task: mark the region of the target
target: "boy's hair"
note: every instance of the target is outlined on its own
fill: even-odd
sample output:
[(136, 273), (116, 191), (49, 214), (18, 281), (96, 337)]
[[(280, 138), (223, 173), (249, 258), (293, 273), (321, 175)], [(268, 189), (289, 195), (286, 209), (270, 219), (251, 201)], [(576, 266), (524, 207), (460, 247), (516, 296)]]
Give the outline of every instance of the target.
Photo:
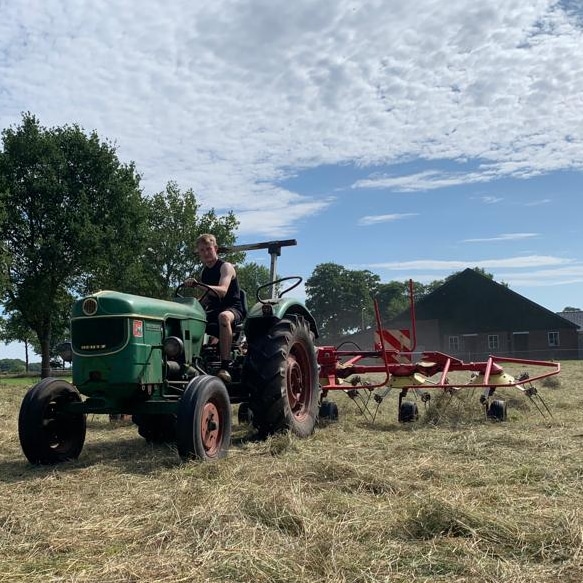
[(210, 245), (217, 246), (216, 237), (212, 234), (205, 233), (198, 236), (196, 240), (196, 244), (197, 246), (202, 243), (202, 244), (206, 244)]

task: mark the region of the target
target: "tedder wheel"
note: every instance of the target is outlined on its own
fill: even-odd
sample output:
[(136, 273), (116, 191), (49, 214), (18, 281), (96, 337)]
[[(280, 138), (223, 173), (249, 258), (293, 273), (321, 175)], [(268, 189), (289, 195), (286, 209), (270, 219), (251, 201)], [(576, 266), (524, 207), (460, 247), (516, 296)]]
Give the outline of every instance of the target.
[(86, 430), (86, 414), (63, 411), (63, 408), (69, 403), (81, 401), (81, 397), (77, 389), (70, 383), (61, 379), (51, 378), (45, 378), (35, 385), (26, 393), (20, 408), (18, 427), (20, 443), (24, 454), (31, 463), (36, 464), (50, 465), (78, 458), (84, 445)]
[(138, 434), (150, 443), (168, 443), (176, 441), (176, 416), (171, 414), (160, 414), (156, 415), (150, 414), (136, 414), (132, 416), (132, 422), (138, 426)]
[(319, 408), (319, 418), (325, 420), (333, 422), (334, 421), (338, 421), (339, 414), (338, 411), (338, 407), (336, 403), (332, 401), (323, 401)]
[(222, 381), (215, 376), (203, 375), (193, 379), (187, 387), (179, 402), (176, 429), (177, 446), (179, 454), (183, 460), (195, 459), (208, 461), (226, 457), (230, 444), (231, 430), (231, 408), (228, 393)]
[(250, 407), (248, 402), (242, 402), (238, 408), (238, 424), (252, 424), (253, 420), (253, 413)]
[(399, 421), (404, 423), (417, 421), (419, 417), (418, 407), (417, 404), (411, 401), (402, 401), (400, 406), (399, 415)]
[(500, 421), (507, 421), (507, 403), (503, 400), (493, 400), (490, 405), (488, 409), (488, 417)]
[(316, 354), (311, 330), (304, 318), (297, 316), (290, 316), (277, 322), (266, 335), (249, 342), (244, 371), (244, 382), (250, 389), (251, 398), (250, 405), (253, 412), (253, 424), (261, 436), (288, 430), (300, 437), (306, 437), (313, 432), (318, 414), (319, 388)]

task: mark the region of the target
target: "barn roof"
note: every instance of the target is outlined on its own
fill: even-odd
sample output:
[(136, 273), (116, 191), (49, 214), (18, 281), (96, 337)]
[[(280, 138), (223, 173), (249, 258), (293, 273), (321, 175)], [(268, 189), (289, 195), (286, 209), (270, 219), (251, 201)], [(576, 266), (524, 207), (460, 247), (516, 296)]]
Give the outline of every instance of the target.
[[(417, 320), (439, 320), (443, 331), (491, 332), (503, 330), (525, 331), (530, 330), (546, 330), (572, 328), (577, 328), (576, 324), (568, 321), (547, 309), (472, 269), (468, 268), (454, 276), (432, 292), (416, 302), (415, 311)], [(396, 320), (407, 319), (408, 314), (404, 312)]]
[(580, 330), (583, 330), (583, 311), (564, 311), (558, 313), (559, 316), (572, 322), (576, 324)]

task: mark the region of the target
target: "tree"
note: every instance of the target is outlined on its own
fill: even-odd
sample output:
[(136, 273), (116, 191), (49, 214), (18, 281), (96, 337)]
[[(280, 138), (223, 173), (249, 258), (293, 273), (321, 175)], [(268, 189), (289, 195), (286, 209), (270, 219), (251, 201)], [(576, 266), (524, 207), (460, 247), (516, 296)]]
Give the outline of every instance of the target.
[[(62, 295), (56, 298), (54, 308), (51, 312), (51, 326), (50, 359), (53, 360), (58, 352), (57, 347), (62, 343), (70, 340), (70, 315), (72, 304), (76, 299), (64, 289)], [(42, 348), (36, 335), (32, 335), (30, 339), (30, 344), (37, 354), (42, 354)]]
[(381, 316), (383, 320), (385, 319), (389, 320), (393, 318), (404, 310), (409, 306), (409, 289), (408, 282), (391, 281), (391, 282), (380, 284), (378, 288), (377, 299)]
[[(144, 267), (140, 281), (136, 281), (132, 291), (149, 296), (168, 299), (179, 284), (192, 274), (200, 271), (202, 265), (196, 253), (196, 238), (205, 232), (214, 234), (220, 246), (229, 246), (235, 243), (235, 231), (239, 224), (232, 211), (223, 216), (217, 216), (213, 208), (201, 215), (200, 206), (192, 189), (181, 192), (176, 182), (168, 182), (165, 191), (156, 194), (146, 200), (147, 214), (147, 226), (142, 263)], [(229, 260), (241, 259), (243, 254), (235, 254)]]
[(121, 164), (112, 145), (101, 141), (95, 132), (87, 135), (77, 125), (51, 128), (43, 128), (36, 117), (27, 112), (19, 127), (5, 129), (2, 133), (3, 149), (0, 154), (0, 239), (3, 244), (8, 279), (3, 296), (4, 308), (7, 313), (19, 313), (24, 324), (36, 334), (40, 345), (42, 361), (42, 376), (49, 375), (51, 343), (55, 326), (55, 315), (62, 312), (64, 304), (73, 292), (87, 289), (95, 279), (122, 273), (125, 266), (133, 263), (145, 230), (144, 215), (138, 176), (132, 164)]
[[(258, 288), (259, 287), (270, 282), (270, 273), (268, 268), (253, 262), (249, 262), (241, 265), (236, 266), (237, 279), (238, 279), (240, 288), (247, 292), (248, 302), (251, 307), (255, 302), (255, 295)], [(267, 297), (264, 293), (261, 297)]]
[[(431, 287), (430, 291), (432, 291), (444, 283), (448, 281), (460, 273), (462, 271), (456, 271), (445, 278), (445, 280), (436, 280), (427, 285)], [(476, 266), (471, 269), (481, 275), (489, 279), (494, 280), (494, 275), (482, 268)], [(501, 285), (508, 288), (509, 287), (508, 283), (504, 282), (496, 282)]]
[(581, 308), (571, 307), (572, 306), (568, 306), (563, 309), (563, 312), (579, 312), (583, 311)]
[(336, 263), (324, 263), (317, 266), (306, 282), (306, 290), (307, 298), (306, 305), (313, 314), (318, 324), (322, 338), (326, 341), (334, 342), (350, 331), (362, 328), (364, 323), (373, 313), (373, 297), (377, 290), (380, 280), (378, 276), (367, 270), (348, 270)]
[(23, 342), (25, 350), (25, 372), (29, 371), (30, 358), (29, 353), (30, 348), (34, 346), (33, 342), (35, 335), (31, 328), (27, 326), (19, 312), (15, 312), (0, 320), (0, 340), (7, 343), (14, 342)]
[(16, 374), (25, 372), (29, 372), (28, 367), (25, 367), (25, 363), (19, 359), (0, 359), (0, 373)]

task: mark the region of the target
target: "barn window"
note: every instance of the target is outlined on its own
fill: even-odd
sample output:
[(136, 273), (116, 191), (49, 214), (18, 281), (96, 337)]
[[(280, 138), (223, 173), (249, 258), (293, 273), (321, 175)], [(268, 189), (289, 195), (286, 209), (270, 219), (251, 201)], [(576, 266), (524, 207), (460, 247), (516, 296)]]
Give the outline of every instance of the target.
[(458, 336), (449, 336), (449, 350), (452, 351), (459, 351), (459, 347), (460, 345)]
[(488, 335), (488, 349), (490, 350), (499, 348), (499, 336), (497, 335)]
[(554, 331), (552, 332), (548, 332), (548, 343), (549, 347), (556, 347), (560, 346), (559, 333), (558, 331)]

